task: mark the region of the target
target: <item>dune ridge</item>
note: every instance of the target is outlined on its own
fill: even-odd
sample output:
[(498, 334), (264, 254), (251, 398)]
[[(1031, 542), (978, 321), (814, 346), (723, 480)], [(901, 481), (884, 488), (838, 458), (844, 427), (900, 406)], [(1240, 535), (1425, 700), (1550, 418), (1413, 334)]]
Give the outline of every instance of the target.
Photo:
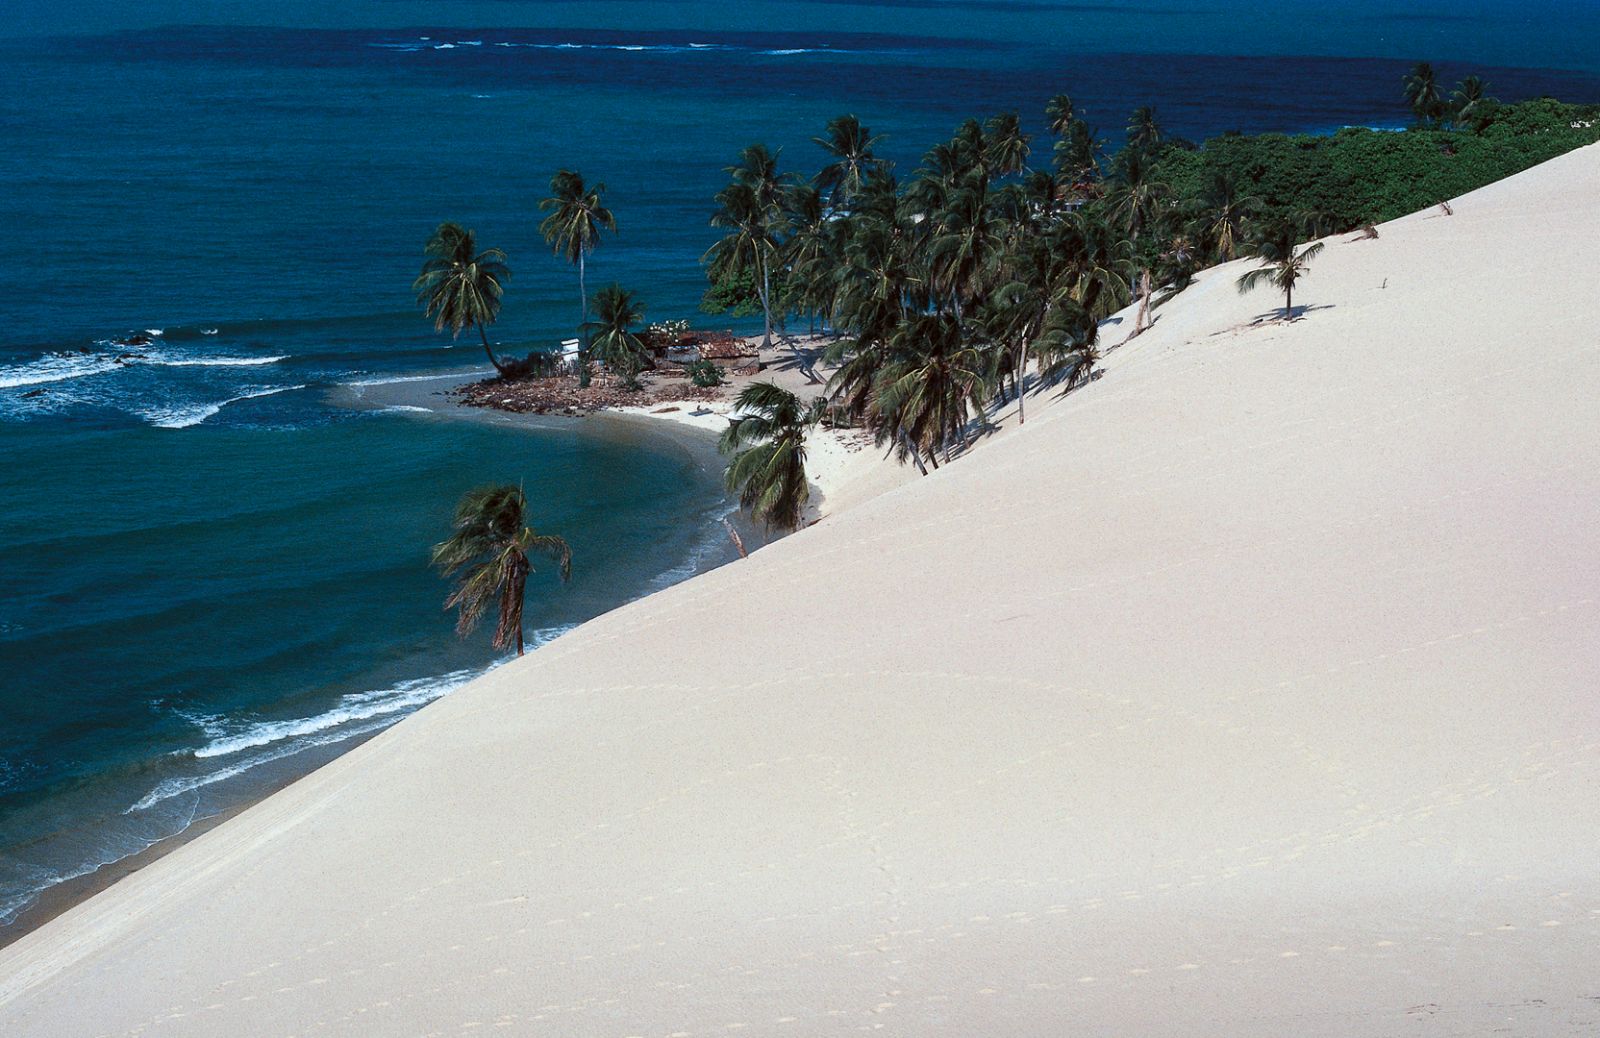
[(1380, 239), (1332, 238), (1296, 297), (1302, 319), (1277, 322), (1271, 293), (1237, 294), (1244, 261), (1210, 271), (1158, 313), (1155, 328), (1108, 354), (1104, 378), (1064, 398), (1035, 398), (1028, 416), (934, 476), (905, 483), (733, 564), (615, 611), (464, 688), (0, 952), (0, 1032), (33, 1035), (552, 1033), (573, 1036), (758, 1034), (1372, 1036), (1398, 1033), (1586, 1035), (1600, 1025), (1600, 729), (1596, 501), (1600, 501), (1600, 298), (1592, 289), (1600, 227), (1600, 148), (1591, 147), (1381, 229)]

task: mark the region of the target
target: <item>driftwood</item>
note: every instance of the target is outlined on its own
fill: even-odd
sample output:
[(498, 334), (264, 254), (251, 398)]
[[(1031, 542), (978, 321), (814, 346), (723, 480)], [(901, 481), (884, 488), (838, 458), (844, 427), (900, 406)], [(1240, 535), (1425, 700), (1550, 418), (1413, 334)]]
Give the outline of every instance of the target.
[(748, 558), (746, 549), (738, 532), (729, 520), (724, 517), (721, 521), (737, 551), (741, 559)]

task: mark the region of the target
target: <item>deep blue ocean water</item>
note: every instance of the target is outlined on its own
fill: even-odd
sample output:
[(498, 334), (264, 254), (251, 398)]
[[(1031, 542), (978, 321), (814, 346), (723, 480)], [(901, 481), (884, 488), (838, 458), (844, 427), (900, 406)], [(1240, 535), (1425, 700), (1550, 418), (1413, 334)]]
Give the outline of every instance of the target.
[(578, 575), (569, 589), (534, 579), (528, 625), (546, 637), (725, 556), (711, 521), (727, 506), (712, 474), (674, 443), (580, 424), (526, 429), (357, 405), (363, 386), (477, 366), (479, 347), (433, 334), (408, 293), (430, 228), (456, 218), (508, 251), (515, 273), (494, 338), (516, 352), (572, 335), (578, 314), (574, 275), (538, 242), (536, 205), (554, 168), (569, 165), (604, 183), (622, 229), (592, 258), (590, 285), (616, 278), (643, 296), (653, 317), (693, 316), (711, 197), (738, 148), (757, 139), (781, 148), (785, 166), (809, 173), (822, 157), (808, 141), (833, 114), (857, 112), (904, 171), (963, 117), (1019, 108), (1037, 130), (1046, 97), (1067, 90), (1114, 144), (1132, 106), (1154, 103), (1171, 130), (1196, 139), (1227, 130), (1329, 131), (1344, 125), (1402, 126), (1399, 80), (1412, 60), (1433, 59), (1448, 79), (1478, 71), (1498, 96), (1600, 100), (1600, 6), (1547, 0), (1263, 5), (1235, 0), (1077, 3), (1019, 0), (769, 3), (338, 2), (23, 3), (0, 39), (0, 221), (0, 273), (0, 924), (15, 916), (41, 887), (146, 846), (451, 689), (494, 662), (484, 637), (457, 642), (424, 559), (461, 490), (490, 479), (524, 482), (539, 525), (573, 540)]

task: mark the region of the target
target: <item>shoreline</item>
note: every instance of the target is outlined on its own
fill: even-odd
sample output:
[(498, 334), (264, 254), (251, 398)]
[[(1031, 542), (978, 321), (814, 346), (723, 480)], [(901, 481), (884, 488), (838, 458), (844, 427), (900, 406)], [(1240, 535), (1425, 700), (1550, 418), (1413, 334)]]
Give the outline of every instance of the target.
[[(573, 416), (521, 414), (467, 405), (447, 395), (451, 389), (483, 378), (483, 371), (460, 371), (345, 384), (328, 389), (329, 405), (340, 409), (425, 413), (450, 421), (475, 421), (517, 428), (571, 429), (571, 419), (594, 416), (602, 420), (584, 431), (587, 435), (671, 445), (709, 477), (720, 479), (721, 460), (714, 433), (692, 421), (660, 421), (661, 416), (636, 413), (633, 409), (599, 410)], [(240, 782), (239, 799), (210, 814), (196, 817), (179, 831), (155, 840), (144, 848), (36, 891), (32, 902), (20, 909), (10, 923), (0, 927), (0, 950), (7, 947), (68, 912), (388, 730), (391, 726), (355, 733), (337, 742), (311, 746), (263, 767), (253, 782)], [(688, 547), (685, 561), (652, 576), (637, 596), (614, 608), (619, 608), (738, 559), (724, 530), (710, 526), (703, 536)], [(736, 502), (727, 499), (728, 510), (718, 517), (732, 522), (751, 549), (764, 543), (760, 528), (741, 521)], [(395, 719), (397, 724), (418, 711), (414, 710)], [(485, 673), (500, 665), (496, 660)]]
[[(793, 349), (778, 346), (762, 352), (763, 369), (756, 375), (730, 375), (712, 398), (657, 398), (641, 404), (605, 405), (583, 409), (517, 410), (464, 402), (457, 394), (463, 387), (486, 380), (491, 373), (485, 369), (344, 387), (361, 391), (350, 395), (362, 408), (425, 411), (441, 415), (551, 429), (570, 428), (570, 422), (593, 418), (615, 429), (628, 429), (666, 438), (688, 451), (705, 470), (719, 472), (727, 465), (715, 442), (736, 412), (734, 400), (742, 386), (754, 381), (772, 381), (801, 396), (821, 393), (823, 386), (809, 382), (797, 368), (793, 351), (814, 350), (827, 340), (822, 335), (795, 335)], [(911, 469), (882, 458), (864, 430), (815, 427), (808, 436), (807, 467), (812, 496), (807, 504), (803, 526), (809, 526), (910, 479)], [(776, 540), (751, 523), (737, 523), (742, 511), (735, 507), (731, 516), (742, 531), (756, 530), (758, 545)]]

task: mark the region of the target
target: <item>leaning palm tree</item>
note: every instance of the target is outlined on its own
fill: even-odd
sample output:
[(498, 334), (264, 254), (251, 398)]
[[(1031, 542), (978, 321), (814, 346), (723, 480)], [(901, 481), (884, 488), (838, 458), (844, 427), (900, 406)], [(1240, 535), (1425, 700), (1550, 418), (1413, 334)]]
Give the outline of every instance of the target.
[(577, 172), (561, 169), (550, 180), (551, 195), (540, 202), (539, 209), (550, 214), (539, 224), (541, 233), (554, 252), (577, 266), (581, 302), (580, 322), (589, 318), (585, 281), (586, 256), (598, 246), (602, 230), (616, 231), (615, 216), (602, 203), (604, 184), (586, 186), (583, 177)]
[(590, 353), (612, 370), (630, 381), (648, 364), (648, 354), (643, 342), (632, 329), (643, 320), (644, 307), (634, 294), (614, 283), (597, 290), (594, 307), (595, 319), (585, 324), (585, 331), (592, 333)]
[(725, 475), (727, 487), (740, 493), (740, 504), (768, 527), (794, 531), (799, 525), (810, 493), (805, 468), (807, 431), (821, 421), (827, 403), (820, 397), (805, 405), (796, 395), (769, 382), (755, 382), (745, 387), (736, 400), (736, 410), (741, 416), (732, 420), (720, 439), (719, 448), (725, 454), (733, 455)]
[(522, 616), (527, 575), (532, 571), (529, 553), (544, 555), (556, 563), (563, 583), (571, 578), (571, 550), (560, 536), (538, 534), (526, 525), (527, 500), (520, 486), (503, 485), (478, 487), (464, 495), (456, 508), (452, 536), (432, 548), (431, 561), (446, 578), (458, 575), (455, 588), (445, 602), (445, 608), (458, 610), (457, 634), (465, 638), (491, 606), (497, 606), (498, 616), (492, 644), (499, 651), (514, 646), (519, 657), (524, 651)]
[(497, 319), (505, 280), (510, 276), (505, 253), (497, 247), (478, 252), (475, 233), (454, 222), (440, 223), (425, 247), (426, 259), (413, 288), (428, 317), (434, 318), (435, 330), (451, 329), (454, 339), (470, 326), (478, 328), (487, 357), (501, 375), (507, 370), (495, 355), (487, 339), (486, 327)]
[(1321, 242), (1315, 243), (1297, 252), (1292, 240), (1280, 238), (1263, 242), (1256, 254), (1266, 264), (1239, 277), (1237, 284), (1240, 294), (1245, 294), (1265, 283), (1285, 292), (1284, 319), (1292, 321), (1292, 293), (1298, 281), (1309, 275), (1309, 263), (1325, 248)]

